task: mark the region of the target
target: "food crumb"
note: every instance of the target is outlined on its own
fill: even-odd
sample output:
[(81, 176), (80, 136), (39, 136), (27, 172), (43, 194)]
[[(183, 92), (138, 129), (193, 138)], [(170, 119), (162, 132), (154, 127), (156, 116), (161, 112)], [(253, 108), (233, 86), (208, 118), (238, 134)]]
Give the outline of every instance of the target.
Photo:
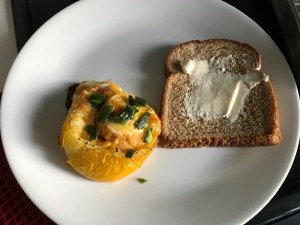
[(144, 184), (144, 183), (149, 182), (144, 178), (137, 178), (137, 180), (139, 183)]

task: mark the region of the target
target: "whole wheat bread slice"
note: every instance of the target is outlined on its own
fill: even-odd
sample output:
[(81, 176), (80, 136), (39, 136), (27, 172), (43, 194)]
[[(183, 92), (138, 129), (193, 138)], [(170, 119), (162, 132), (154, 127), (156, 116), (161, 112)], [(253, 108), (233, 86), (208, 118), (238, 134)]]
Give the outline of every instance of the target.
[[(207, 60), (213, 57), (217, 57), (213, 54), (222, 52), (222, 57), (226, 57), (229, 54), (235, 55), (237, 66), (228, 65), (225, 69), (231, 73), (242, 73), (251, 70), (255, 73), (263, 73), (256, 69), (260, 68), (261, 62), (260, 54), (253, 48), (246, 44), (240, 44), (240, 48), (233, 50), (232, 45), (236, 46), (238, 42), (226, 40), (215, 39), (218, 47), (213, 47), (213, 40), (201, 41), (193, 41), (189, 42), (192, 46), (200, 44), (203, 48), (203, 53), (201, 49), (193, 50), (184, 50), (186, 43), (178, 46), (173, 49), (167, 57), (166, 61), (166, 71), (167, 78), (165, 84), (162, 100), (161, 120), (162, 122), (162, 132), (160, 138), (160, 146), (173, 148), (188, 147), (219, 146), (261, 146), (278, 144), (282, 138), (279, 123), (279, 115), (276, 97), (273, 87), (270, 81), (263, 81), (256, 85), (250, 92), (246, 98), (244, 106), (235, 121), (230, 121), (224, 117), (209, 119), (202, 117), (195, 119), (190, 119), (184, 106), (185, 96), (189, 94), (193, 88), (188, 74), (184, 74), (179, 67), (175, 66), (184, 59), (194, 59)], [(191, 52), (194, 53), (186, 57), (182, 52)], [(220, 41), (226, 45), (222, 47)], [(202, 43), (207, 43), (209, 47), (206, 46)], [(224, 51), (229, 48), (229, 52)], [(228, 48), (225, 47), (230, 43)], [(238, 61), (242, 58), (242, 62)], [(238, 54), (242, 55), (240, 58)]]
[(170, 51), (166, 58), (164, 68), (166, 77), (173, 73), (183, 73), (181, 66), (181, 62), (188, 59), (201, 60), (216, 58), (226, 57), (231, 55), (236, 63), (227, 64), (226, 71), (230, 72), (239, 73), (244, 73), (248, 70), (254, 69), (259, 70), (261, 67), (261, 56), (257, 50), (253, 47), (246, 43), (238, 42), (234, 40), (224, 39), (208, 39), (206, 40), (194, 40), (183, 43), (176, 46)]

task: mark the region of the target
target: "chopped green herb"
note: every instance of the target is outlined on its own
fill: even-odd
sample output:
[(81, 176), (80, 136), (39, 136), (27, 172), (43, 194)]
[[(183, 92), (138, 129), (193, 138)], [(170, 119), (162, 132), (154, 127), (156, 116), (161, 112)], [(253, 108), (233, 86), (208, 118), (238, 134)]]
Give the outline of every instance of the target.
[(136, 151), (137, 153), (137, 150), (131, 149), (132, 150), (128, 150), (125, 155), (125, 157), (130, 158), (132, 158), (135, 153)]
[(134, 97), (130, 95), (129, 98), (129, 103), (130, 105), (139, 107), (142, 106), (146, 106), (147, 103), (145, 99), (141, 98), (136, 96), (134, 99)]
[(148, 128), (145, 135), (145, 139), (144, 139), (146, 143), (150, 143), (152, 140), (153, 139), (151, 130), (152, 129)]
[(108, 118), (113, 111), (114, 110), (114, 106), (112, 105), (105, 105), (101, 107), (97, 115), (97, 122), (102, 122), (102, 123), (107, 121), (108, 119)]
[(149, 181), (144, 178), (137, 178), (137, 181), (142, 184), (146, 183), (147, 182)]
[(98, 107), (106, 100), (107, 96), (103, 94), (99, 93), (94, 93), (96, 94), (91, 94), (89, 98), (89, 102), (95, 107), (97, 108)]
[(146, 112), (142, 117), (135, 122), (135, 125), (134, 123), (135, 128), (140, 129), (141, 129), (145, 128), (148, 124), (148, 120), (150, 113), (148, 112)]
[(85, 129), (85, 130), (88, 134), (91, 141), (96, 139), (98, 135), (99, 131), (98, 128), (91, 124), (90, 124), (86, 126)]
[(137, 111), (137, 110), (134, 106), (128, 105), (127, 104), (123, 111), (119, 112), (121, 113), (115, 114), (112, 118), (112, 119), (114, 123), (118, 123), (125, 124), (128, 120), (133, 119), (134, 116)]
[(139, 97), (135, 97), (135, 101), (137, 102), (142, 106), (146, 106), (147, 103), (145, 99)]
[(134, 98), (131, 94), (130, 96), (129, 94), (128, 103), (133, 106), (134, 104)]

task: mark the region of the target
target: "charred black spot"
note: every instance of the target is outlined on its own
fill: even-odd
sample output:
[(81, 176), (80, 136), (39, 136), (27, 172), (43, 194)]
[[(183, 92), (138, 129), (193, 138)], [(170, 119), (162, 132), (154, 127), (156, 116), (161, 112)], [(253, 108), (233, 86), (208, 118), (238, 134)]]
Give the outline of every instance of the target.
[(79, 83), (75, 83), (69, 87), (68, 90), (67, 97), (65, 102), (65, 106), (68, 111), (71, 108), (73, 96), (76, 89), (79, 85)]

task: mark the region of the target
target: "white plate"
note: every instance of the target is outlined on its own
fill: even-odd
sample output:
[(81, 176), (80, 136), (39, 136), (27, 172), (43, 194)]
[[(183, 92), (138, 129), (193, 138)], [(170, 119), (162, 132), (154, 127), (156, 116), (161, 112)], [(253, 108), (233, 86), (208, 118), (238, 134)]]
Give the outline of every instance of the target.
[[(134, 225), (147, 224), (240, 224), (246, 222), (265, 206), (281, 185), (289, 170), (296, 152), (299, 136), (299, 102), (297, 90), (292, 74), (284, 58), (270, 37), (255, 23), (239, 11), (220, 1), (141, 0), (113, 1), (103, 1), (92, 0), (78, 2), (60, 13), (48, 22), (31, 38), (18, 56), (11, 70), (5, 86), (2, 102), (2, 136), (6, 155), (13, 172), (21, 186), (34, 203), (45, 213), (58, 224), (130, 224)], [(57, 136), (66, 113), (64, 103), (67, 88), (71, 83), (86, 80), (99, 80), (111, 79), (121, 85), (124, 89), (147, 99), (158, 111), (164, 82), (163, 68), (164, 58), (170, 47), (188, 39), (230, 38), (249, 43), (258, 49), (262, 55), (262, 70), (270, 75), (278, 97), (283, 141), (277, 146), (247, 149), (237, 148), (211, 148), (179, 150), (171, 150), (157, 149), (140, 169), (125, 179), (114, 183), (99, 183), (84, 178), (76, 174), (65, 163), (66, 157), (57, 145)], [(149, 183), (141, 184), (135, 180), (139, 177), (145, 177)]]

